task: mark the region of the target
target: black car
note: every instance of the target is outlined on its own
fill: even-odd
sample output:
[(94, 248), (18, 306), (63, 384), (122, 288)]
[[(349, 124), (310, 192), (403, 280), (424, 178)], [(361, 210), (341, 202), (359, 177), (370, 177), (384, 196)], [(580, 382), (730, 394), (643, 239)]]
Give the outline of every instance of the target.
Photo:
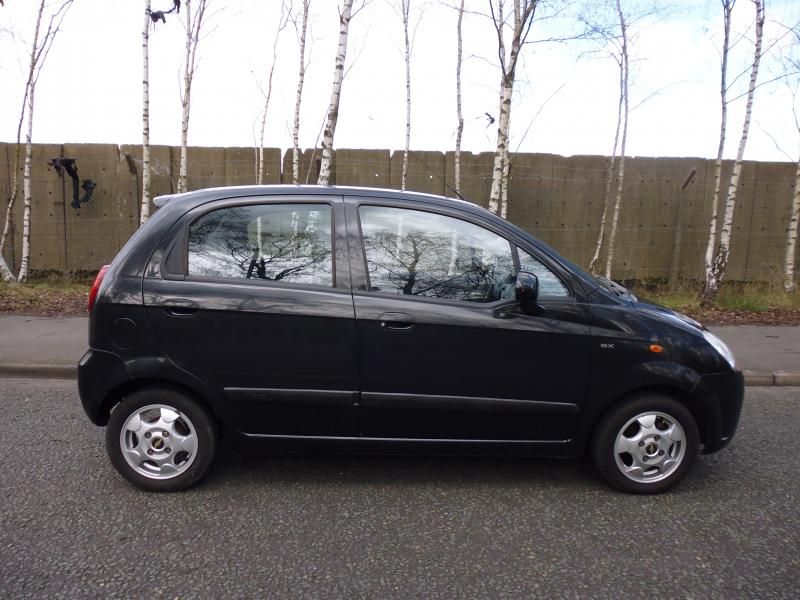
[(590, 452), (602, 476), (615, 487), (634, 493), (660, 493), (677, 483), (689, 471), (699, 452), (711, 453), (726, 447), (735, 433), (743, 399), (743, 379), (728, 348), (698, 323), (673, 311), (641, 302), (617, 284), (591, 276), (524, 231), (472, 204), (436, 196), (375, 189), (303, 186), (266, 186), (210, 189), (156, 199), (159, 209), (99, 274), (90, 294), (90, 347), (79, 363), (79, 388), (84, 409), (93, 423), (106, 427), (107, 450), (116, 469), (132, 483), (151, 491), (173, 491), (192, 485), (210, 468), (221, 433), (233, 440), (290, 449), (310, 447), (349, 450), (496, 453), (574, 457)]

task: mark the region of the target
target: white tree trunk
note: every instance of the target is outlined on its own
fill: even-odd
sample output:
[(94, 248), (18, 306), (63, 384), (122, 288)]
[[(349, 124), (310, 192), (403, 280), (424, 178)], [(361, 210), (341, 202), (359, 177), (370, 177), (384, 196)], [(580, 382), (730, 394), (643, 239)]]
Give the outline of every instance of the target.
[(32, 160), (32, 139), (35, 89), (35, 81), (32, 81), (29, 87), (28, 100), (28, 114), (23, 177), (23, 198), (24, 202), (23, 223), (22, 253), (19, 273), (17, 278), (18, 282), (26, 282), (29, 274), (31, 247), (30, 243), (31, 235), (32, 184), (31, 180)]
[(300, 150), (299, 145), (300, 113), (306, 66), (305, 55), (306, 35), (309, 9), (311, 0), (303, 0), (303, 12), (301, 29), (298, 34), (299, 52), (299, 61), (298, 82), (296, 91), (293, 130), (292, 179), (293, 184), (299, 184)]
[(6, 282), (12, 282), (14, 279), (13, 274), (10, 270), (6, 262), (4, 257), (0, 253), (0, 277)]
[(717, 233), (719, 208), (722, 183), (722, 169), (727, 126), (727, 71), (730, 40), (731, 14), (735, 0), (723, 0), (723, 9), (724, 31), (722, 54), (720, 89), (721, 114), (720, 131), (718, 150), (714, 166), (714, 188), (712, 196), (712, 212), (709, 227), (709, 232), (704, 262), (705, 284), (707, 288), (712, 281), (714, 276), (712, 265), (717, 242)]
[[(33, 77), (33, 70), (30, 70), (26, 84), (25, 91), (19, 117), (16, 135), (14, 167), (10, 194), (7, 202), (5, 220), (2, 235), (0, 238), (0, 259), (5, 249), (9, 234), (13, 215), (13, 210), (18, 196), (20, 163), (21, 151), (21, 135), (22, 125), (25, 117), (30, 83)], [(5, 281), (9, 281), (13, 280), (13, 275), (8, 268), (7, 264), (4, 260), (0, 266), (0, 275)]]
[[(503, 173), (501, 181), (500, 198), (500, 218), (507, 219), (508, 204), (508, 190), (511, 166), (509, 150), (510, 143), (507, 136), (507, 140), (503, 154)], [(510, 109), (509, 111), (509, 121), (507, 127), (507, 132), (510, 131)]]
[(267, 116), (272, 94), (272, 85), (275, 67), (277, 60), (277, 51), (280, 34), (286, 24), (288, 17), (284, 17), (285, 11), (283, 3), (281, 9), (281, 14), (273, 42), (272, 53), (272, 60), (267, 79), (267, 85), (266, 90), (261, 89), (264, 96), (264, 108), (261, 117), (259, 140), (256, 180), (257, 185), (263, 184), (264, 162), (264, 144)]
[(797, 287), (795, 281), (795, 268), (796, 252), (798, 229), (798, 221), (800, 221), (800, 161), (798, 161), (789, 225), (787, 229), (787, 237), (784, 274), (784, 287), (787, 293), (792, 293), (796, 291)]
[(506, 171), (505, 166), (506, 150), (507, 152), (511, 101), (513, 90), (513, 81), (508, 82), (504, 76), (501, 80), (501, 87), (498, 126), (496, 151), (494, 160), (492, 181), (488, 210), (496, 214), (500, 214), (502, 180)]
[(605, 232), (611, 195), (611, 188), (614, 176), (621, 127), (622, 123), (624, 99), (624, 71), (620, 67), (618, 107), (618, 112), (612, 153), (609, 159), (606, 174), (603, 202), (603, 209), (601, 217), (599, 235), (593, 256), (589, 264), (590, 273), (597, 274), (603, 244), (605, 240)]
[(464, 11), (464, 6), (465, 0), (461, 0), (458, 11), (457, 32), (457, 51), (456, 74), (456, 98), (458, 127), (457, 125), (455, 152), (454, 159), (454, 188), (457, 196), (461, 197), (461, 146), (464, 127), (464, 121), (462, 112), (461, 77), (461, 73), (463, 50), (462, 24)]
[(742, 166), (743, 157), (748, 137), (758, 73), (762, 51), (763, 29), (765, 13), (763, 0), (753, 0), (756, 8), (756, 38), (754, 56), (748, 90), (745, 117), (737, 155), (729, 185), (719, 243), (711, 268), (711, 277), (706, 283), (706, 288), (704, 292), (704, 300), (711, 300), (715, 298), (725, 274), (730, 254), (730, 245), (736, 198)]
[(151, 0), (145, 0), (145, 12), (142, 36), (143, 71), (143, 93), (142, 116), (142, 193), (139, 224), (143, 225), (149, 217), (150, 213), (151, 185), (150, 160), (149, 101), (149, 39)]
[(411, 73), (410, 69), (411, 51), (409, 37), (409, 20), (410, 4), (411, 0), (401, 0), (402, 17), (404, 30), (405, 53), (406, 95), (406, 125), (405, 144), (402, 169), (401, 182), (401, 190), (406, 190), (407, 177), (408, 173), (411, 130)]
[(32, 190), (31, 180), (32, 158), (32, 140), (34, 108), (35, 85), (38, 78), (37, 63), (42, 56), (43, 51), (47, 44), (52, 30), (48, 28), (44, 41), (40, 47), (39, 39), (41, 23), (45, 7), (45, 0), (41, 0), (38, 11), (31, 51), (29, 74), (27, 85), (27, 128), (25, 150), (25, 157), (23, 173), (23, 231), (21, 263), (17, 279), (20, 282), (26, 282), (29, 274), (30, 260), (31, 214)]
[(615, 249), (616, 235), (618, 230), (619, 214), (624, 192), (624, 174), (626, 147), (629, 118), (629, 81), (630, 67), (628, 49), (627, 23), (622, 8), (620, 0), (617, 0), (616, 5), (620, 25), (621, 41), (621, 49), (620, 62), (622, 70), (623, 110), (623, 123), (619, 165), (617, 176), (617, 190), (609, 237), (605, 271), (605, 278), (611, 279)]
[[(185, 0), (186, 30), (186, 38), (184, 62), (184, 84), (181, 98), (182, 106), (181, 137), (181, 151), (179, 175), (177, 187), (178, 193), (186, 192), (188, 188), (187, 184), (188, 168), (188, 136), (191, 102), (191, 90), (196, 64), (198, 46), (208, 0)], [(192, 10), (193, 1), (197, 1), (196, 8)]]
[(496, 30), (501, 73), (500, 88), (500, 98), (497, 140), (489, 202), (489, 210), (501, 216), (507, 214), (507, 195), (505, 200), (503, 190), (507, 190), (510, 169), (509, 156), (509, 125), (516, 66), (523, 45), (530, 30), (538, 0), (513, 0), (513, 29), (509, 53), (507, 57), (504, 35), (506, 25), (503, 16), (505, 0), (496, 0), (497, 4), (496, 14), (493, 1), (489, 3), (492, 21)]
[(185, 0), (186, 34), (184, 65), (184, 76), (183, 89), (181, 97), (182, 109), (181, 132), (181, 148), (179, 172), (179, 176), (177, 186), (177, 192), (182, 193), (187, 191), (188, 154), (188, 135), (190, 112), (191, 82), (193, 74), (191, 60), (192, 38), (193, 31), (191, 15), (191, 0)]
[(331, 98), (324, 128), (322, 142), (322, 156), (318, 184), (327, 186), (330, 178), (333, 156), (333, 144), (338, 115), (346, 55), (349, 24), (351, 19), (353, 0), (343, 0), (342, 8), (340, 12), (340, 30), (333, 79)]

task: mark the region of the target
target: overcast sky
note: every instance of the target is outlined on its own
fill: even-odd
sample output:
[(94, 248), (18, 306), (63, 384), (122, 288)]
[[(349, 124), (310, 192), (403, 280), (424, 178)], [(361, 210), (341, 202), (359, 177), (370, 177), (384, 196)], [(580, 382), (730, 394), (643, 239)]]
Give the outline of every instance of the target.
[[(139, 0), (74, 0), (37, 87), (34, 142), (141, 143), (141, 38), (143, 2)], [(631, 106), (639, 105), (631, 115), (628, 155), (714, 157), (719, 139), (719, 57), (721, 17), (720, 0), (700, 0), (644, 24), (630, 51), (635, 59)], [(532, 44), (525, 49), (513, 100), (511, 151), (575, 154), (609, 154), (613, 142), (617, 86), (616, 66), (595, 43)], [(280, 0), (211, 0), (213, 17), (199, 49), (200, 63), (193, 90), (189, 144), (208, 146), (252, 146), (263, 102), (259, 87), (270, 65)], [(348, 57), (349, 71), (344, 84), (335, 148), (403, 148), (405, 124), (405, 88), (401, 22), (386, 0), (375, 0), (352, 20)], [(456, 13), (442, 3), (429, 1), (412, 18), (418, 20), (412, 62), (412, 149), (449, 151), (454, 146), (456, 125), (455, 92)], [(464, 20), (463, 100), (465, 121), (464, 150), (493, 151), (496, 128), (487, 126), (486, 112), (497, 116), (499, 74), (496, 62), (496, 39), (488, 19), (470, 13)], [(173, 17), (151, 29), (151, 143), (177, 145), (180, 141), (180, 86), (184, 33), (181, 19)], [(37, 0), (6, 0), (0, 12), (0, 141), (13, 142), (20, 108)], [(338, 0), (313, 0), (308, 67), (302, 107), (301, 146), (314, 146), (328, 106), (338, 25)], [(800, 156), (800, 141), (792, 115), (792, 97), (786, 86), (776, 82), (758, 88), (746, 159), (786, 161)], [(296, 35), (290, 27), (281, 34), (265, 145), (289, 148), (298, 63)], [(734, 31), (744, 37), (732, 51), (730, 77), (744, 73), (732, 86), (731, 98), (745, 93), (752, 56), (752, 1), (738, 0), (734, 12)], [(785, 31), (776, 23), (793, 24), (800, 20), (800, 1), (768, 0), (765, 33), (767, 47)], [(744, 98), (731, 104), (726, 157), (735, 157), (744, 111)], [(763, 62), (760, 81), (772, 80), (779, 72), (777, 52), (790, 39), (784, 35)], [(531, 38), (546, 38), (567, 24), (550, 22), (535, 24)], [(467, 0), (472, 11), (485, 12), (489, 0)], [(168, 8), (172, 0), (152, 0), (154, 9)], [(422, 0), (412, 0), (412, 6), (422, 7)]]

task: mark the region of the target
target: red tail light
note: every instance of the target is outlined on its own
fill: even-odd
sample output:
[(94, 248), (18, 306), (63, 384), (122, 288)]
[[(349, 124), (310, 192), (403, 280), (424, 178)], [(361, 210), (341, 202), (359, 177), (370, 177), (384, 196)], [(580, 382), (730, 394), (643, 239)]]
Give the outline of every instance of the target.
[(91, 312), (95, 303), (99, 289), (104, 277), (110, 266), (111, 265), (103, 265), (99, 271), (94, 281), (89, 294), (88, 301), (87, 310)]

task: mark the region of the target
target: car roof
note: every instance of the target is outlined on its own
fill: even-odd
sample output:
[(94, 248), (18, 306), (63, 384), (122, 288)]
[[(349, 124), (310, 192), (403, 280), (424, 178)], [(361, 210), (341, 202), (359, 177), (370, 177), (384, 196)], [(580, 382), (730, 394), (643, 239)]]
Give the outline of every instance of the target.
[(269, 185), (231, 186), (210, 188), (178, 194), (163, 195), (155, 197), (154, 204), (159, 208), (168, 203), (172, 204), (178, 202), (187, 207), (192, 207), (212, 200), (235, 197), (283, 195), (350, 196), (365, 196), (392, 199), (416, 200), (446, 205), (451, 205), (458, 208), (476, 209), (488, 213), (485, 209), (465, 200), (418, 192), (402, 191), (394, 189), (351, 186), (338, 186), (277, 184)]

